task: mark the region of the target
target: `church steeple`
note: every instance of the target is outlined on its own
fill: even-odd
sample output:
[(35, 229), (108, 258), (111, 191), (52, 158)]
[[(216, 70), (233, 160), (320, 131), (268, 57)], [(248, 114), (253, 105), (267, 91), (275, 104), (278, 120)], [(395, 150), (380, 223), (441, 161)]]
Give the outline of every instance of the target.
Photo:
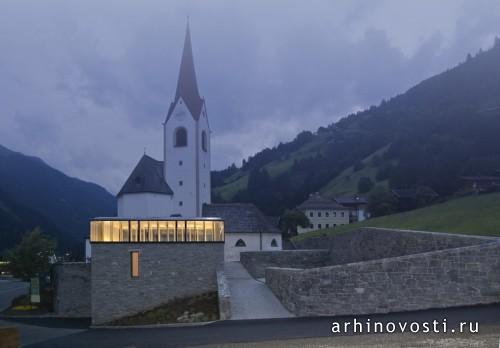
[(169, 111), (167, 118), (168, 119), (175, 106), (178, 102), (180, 98), (182, 98), (193, 117), (197, 120), (199, 118), (204, 102), (199, 93), (197, 83), (192, 50), (190, 30), (188, 21), (186, 29), (183, 52), (182, 55), (179, 74), (177, 84), (175, 99)]

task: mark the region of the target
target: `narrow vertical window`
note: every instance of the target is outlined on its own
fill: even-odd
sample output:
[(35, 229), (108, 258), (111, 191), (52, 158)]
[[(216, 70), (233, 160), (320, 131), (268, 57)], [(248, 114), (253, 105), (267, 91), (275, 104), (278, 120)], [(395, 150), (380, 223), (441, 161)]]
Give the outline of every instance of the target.
[(201, 143), (202, 149), (204, 152), (208, 152), (207, 135), (205, 131), (202, 131), (201, 138)]
[(138, 278), (139, 276), (139, 252), (137, 251), (131, 251), (130, 254), (131, 268), (130, 266), (131, 273), (131, 277), (134, 278)]
[(176, 147), (186, 147), (187, 145), (187, 131), (185, 128), (181, 127), (179, 129), (178, 127), (175, 131), (174, 140), (175, 138), (174, 145)]

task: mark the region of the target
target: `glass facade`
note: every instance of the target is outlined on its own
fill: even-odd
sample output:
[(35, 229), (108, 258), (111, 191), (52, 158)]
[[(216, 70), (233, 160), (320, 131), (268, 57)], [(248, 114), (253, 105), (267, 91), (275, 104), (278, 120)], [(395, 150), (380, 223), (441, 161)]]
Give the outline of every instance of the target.
[(158, 243), (179, 242), (224, 242), (224, 221), (214, 219), (184, 220), (116, 220), (96, 219), (90, 221), (90, 242), (120, 242), (143, 243), (154, 242)]

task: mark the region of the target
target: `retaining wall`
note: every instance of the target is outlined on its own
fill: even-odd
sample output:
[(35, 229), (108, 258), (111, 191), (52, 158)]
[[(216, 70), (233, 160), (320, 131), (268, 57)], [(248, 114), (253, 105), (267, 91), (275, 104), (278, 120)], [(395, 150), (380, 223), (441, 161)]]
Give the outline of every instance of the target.
[(54, 265), (54, 281), (55, 285), (54, 300), (54, 311), (58, 316), (71, 317), (90, 317), (90, 264), (86, 263), (63, 263)]
[(265, 278), (265, 269), (268, 267), (284, 267), (307, 268), (322, 267), (329, 264), (329, 250), (281, 250), (279, 251), (268, 251), (242, 252), (240, 255), (240, 262), (254, 278)]
[(319, 248), (322, 249), (328, 248), (330, 251), (330, 265), (342, 264), (386, 258), (415, 254), (432, 251), (448, 249), (481, 244), (496, 240), (496, 238), (432, 232), (377, 228), (371, 228), (367, 227), (331, 236), (316, 237), (294, 242), (299, 250), (304, 248), (311, 249)]
[[(287, 309), (299, 316), (368, 314), (481, 304), (500, 302), (500, 241), (489, 242), (481, 244), (457, 248), (362, 262), (311, 269), (270, 268), (266, 269), (266, 283)], [(431, 236), (435, 244), (429, 242), (427, 246), (441, 247), (442, 239)], [(408, 250), (417, 251), (419, 246), (408, 246)], [(374, 255), (378, 255), (379, 251), (374, 251)]]

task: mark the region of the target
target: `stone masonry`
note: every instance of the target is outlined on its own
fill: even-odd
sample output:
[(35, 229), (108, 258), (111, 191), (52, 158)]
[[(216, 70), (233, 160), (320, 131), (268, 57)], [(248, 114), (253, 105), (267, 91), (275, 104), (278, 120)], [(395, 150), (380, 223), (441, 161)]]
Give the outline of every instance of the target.
[(219, 316), (220, 320), (227, 320), (231, 318), (231, 297), (229, 285), (223, 270), (217, 270), (218, 296), (218, 300)]
[(307, 268), (321, 267), (329, 265), (329, 250), (284, 250), (282, 251), (244, 252), (240, 254), (240, 262), (254, 278), (265, 278), (265, 269), (269, 267), (284, 267)]
[(367, 227), (331, 236), (324, 236), (311, 238), (294, 242), (297, 249), (323, 249), (328, 248), (330, 251), (330, 265), (342, 264), (415, 254), (426, 252), (481, 244), (495, 240), (495, 238), (444, 233), (378, 228), (373, 228)]
[[(176, 298), (192, 296), (212, 291), (217, 291), (216, 270), (222, 267), (224, 256), (224, 243), (92, 243), (91, 294), (92, 298), (91, 305), (92, 324), (96, 325), (103, 324), (125, 316), (134, 314), (154, 308)], [(130, 251), (139, 251), (139, 263), (140, 277), (131, 279)]]
[(63, 263), (55, 265), (53, 272), (55, 288), (54, 299), (54, 310), (56, 315), (66, 317), (90, 317), (90, 264), (83, 263)]
[(289, 310), (299, 316), (324, 315), (345, 315), (379, 313), (481, 304), (500, 302), (500, 241), (490, 241), (482, 244), (428, 252), (403, 256), (310, 269), (266, 268), (266, 282), (273, 292)]

